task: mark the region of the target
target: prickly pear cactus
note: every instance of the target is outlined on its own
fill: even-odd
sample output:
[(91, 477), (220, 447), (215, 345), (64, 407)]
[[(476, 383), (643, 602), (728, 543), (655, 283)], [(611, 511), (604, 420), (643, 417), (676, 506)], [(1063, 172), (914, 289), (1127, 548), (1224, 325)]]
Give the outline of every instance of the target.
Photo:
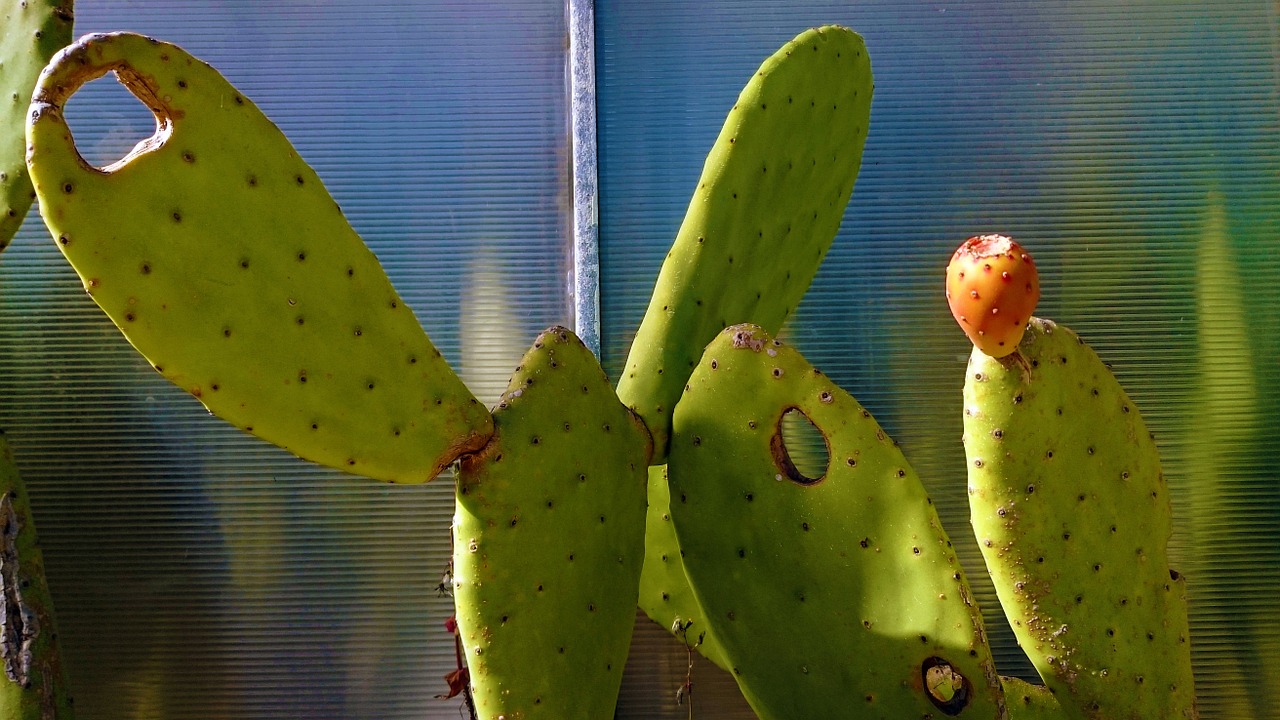
[(0, 593), (4, 594), (0, 607), (0, 663), (4, 667), (0, 680), (0, 717), (4, 720), (71, 720), (72, 708), (57, 640), (52, 603), (46, 582), (42, 557), (25, 487), (18, 473), (8, 441), (0, 434)]
[(670, 497), (666, 465), (649, 467), (647, 520), (645, 537), (646, 549), (640, 584), (640, 608), (651, 619), (669, 629), (682, 628), (678, 635), (705, 657), (724, 670), (730, 667), (718, 640), (706, 621), (704, 614), (690, 588), (679, 543), (670, 514)]
[(1116, 720), (1196, 717), (1184, 580), (1170, 568), (1165, 547), (1171, 532), (1170, 501), (1156, 446), (1137, 409), (1095, 353), (1073, 332), (1048, 320), (1033, 318), (1018, 349), (1025, 362), (995, 359), (975, 349), (970, 359), (964, 393), (964, 436), (968, 463), (972, 524), (1001, 601), (1019, 642), (1069, 717)]
[(730, 323), (753, 322), (774, 333), (804, 295), (838, 229), (858, 173), (868, 124), (872, 87), (870, 62), (862, 38), (846, 28), (830, 26), (804, 32), (766, 60), (739, 96), (709, 154), (682, 225), (661, 270), (645, 316), (635, 338), (618, 387), (619, 398), (643, 417), (654, 438), (656, 463), (666, 456), (671, 413), (705, 345)]
[[(368, 477), (405, 482), (428, 481), (463, 452), (478, 450), (490, 435), (492, 420), (443, 359), (315, 174), (299, 157), (282, 133), (244, 96), (214, 70), (176, 46), (131, 34), (88, 35), (57, 55), (38, 83), (29, 123), (29, 165), (46, 224), (89, 293), (156, 369), (229, 422), (310, 460)], [(100, 171), (81, 158), (63, 116), (63, 105), (81, 85), (110, 71), (155, 114), (159, 130), (124, 159)]]
[(644, 545), (646, 470), (651, 451), (648, 435), (639, 420), (619, 402), (593, 354), (569, 330), (554, 328), (542, 334), (524, 358), (494, 414), (495, 436), (481, 453), (464, 456), (459, 470), (454, 535), (454, 577), (458, 626), (480, 715), (484, 718), (598, 719), (612, 717), (634, 622)]
[[(919, 480), (894, 443), (856, 401), (806, 362), (796, 350), (783, 346), (758, 327), (742, 325), (726, 329), (708, 347), (676, 409), (669, 465), (672, 517), (683, 549), (687, 575), (748, 701), (761, 718), (924, 717), (1003, 718), (1003, 700), (980, 620), (958, 561)], [(825, 437), (830, 460), (822, 478), (805, 477), (794, 467), (781, 436), (781, 424), (787, 412), (801, 412)]]
[(25, 162), (25, 130), (28, 107), (37, 78), (51, 57), (60, 49), (71, 42), (73, 25), (72, 4), (70, 0), (0, 0), (3, 16), (0, 26), (0, 113), (0, 250), (7, 244), (20, 226), (35, 196)]

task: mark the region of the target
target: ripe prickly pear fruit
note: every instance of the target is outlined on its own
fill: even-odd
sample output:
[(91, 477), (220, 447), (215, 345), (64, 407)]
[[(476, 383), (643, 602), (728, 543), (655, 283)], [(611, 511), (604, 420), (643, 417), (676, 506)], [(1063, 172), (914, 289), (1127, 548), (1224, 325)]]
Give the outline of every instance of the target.
[(1193, 720), (1197, 715), (1190, 652), (1185, 579), (1170, 568), (1167, 547), (1173, 525), (1170, 497), (1154, 439), (1133, 403), (1098, 356), (1072, 330), (1034, 317), (1019, 348), (1025, 366), (1002, 362), (974, 349), (964, 389), (964, 430), (972, 524), (998, 596), (1021, 647), (1067, 714), (1074, 718), (1152, 718)]
[(1033, 259), (1016, 241), (1004, 235), (982, 235), (969, 238), (954, 253), (946, 273), (946, 295), (953, 315), (975, 347), (992, 357), (1003, 357), (1015, 352), (1040, 296), (1039, 279)]
[[(671, 516), (683, 551), (687, 577), (746, 699), (761, 718), (927, 717), (1004, 718), (1003, 700), (981, 620), (959, 562), (924, 488), (897, 446), (862, 406), (808, 363), (799, 352), (776, 341), (757, 326), (741, 325), (728, 328), (708, 346), (675, 411), (669, 463)], [(794, 465), (781, 432), (787, 414), (800, 413), (824, 436), (829, 461), (821, 477), (806, 477)]]
[(7, 720), (71, 720), (72, 708), (58, 645), (51, 598), (46, 582), (42, 555), (24, 485), (18, 473), (11, 450), (6, 440), (0, 435), (0, 595), (0, 666), (0, 718)]
[(25, 132), (27, 109), (37, 78), (54, 53), (71, 42), (73, 22), (71, 0), (3, 0), (0, 39), (0, 250), (6, 245), (20, 226), (35, 196), (25, 162)]
[(873, 85), (870, 62), (863, 39), (848, 28), (829, 26), (805, 31), (768, 58), (740, 94), (710, 152), (682, 224), (661, 269), (648, 308), (632, 344), (617, 390), (621, 400), (643, 417), (654, 438), (656, 463), (665, 458), (672, 412), (705, 346), (727, 325), (749, 321), (775, 333), (804, 296), (838, 230), (858, 173), (868, 126)]
[(456, 497), (453, 574), (458, 626), (479, 715), (483, 718), (588, 719), (613, 717), (634, 623), (644, 549), (646, 473), (652, 447), (641, 421), (618, 400), (595, 356), (567, 329), (553, 328), (542, 334), (524, 357), (494, 413), (495, 437), (481, 452), (461, 458)]
[[(85, 36), (58, 54), (43, 73), (34, 95), (28, 123), (28, 164), (46, 225), (90, 294), (136, 348), (170, 381), (197, 397), (214, 415), (310, 460), (356, 474), (400, 482), (426, 482), (464, 453), (482, 448), (492, 431), (492, 419), (442, 357), (316, 175), (267, 116), (216, 71), (176, 46), (129, 33)], [(63, 116), (63, 105), (84, 84), (111, 71), (157, 116), (158, 130), (121, 161), (100, 170), (83, 160)]]

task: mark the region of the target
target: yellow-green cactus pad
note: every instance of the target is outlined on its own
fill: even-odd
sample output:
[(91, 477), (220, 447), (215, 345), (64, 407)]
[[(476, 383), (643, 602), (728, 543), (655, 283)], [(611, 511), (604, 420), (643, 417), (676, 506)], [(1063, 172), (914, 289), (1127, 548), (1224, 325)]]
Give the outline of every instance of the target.
[(640, 608), (652, 620), (667, 629), (682, 628), (679, 634), (691, 646), (722, 669), (728, 670), (729, 666), (719, 642), (707, 622), (689, 585), (679, 544), (670, 514), (670, 499), (666, 465), (649, 467), (648, 507), (645, 538), (646, 550), (640, 585)]
[(1048, 688), (1042, 685), (1035, 685), (1016, 678), (1001, 677), (1010, 720), (1064, 720), (1069, 717)]
[[(1004, 717), (1003, 697), (980, 618), (958, 560), (919, 479), (891, 438), (859, 403), (811, 366), (795, 349), (780, 344), (755, 325), (730, 326), (708, 346), (676, 408), (669, 462), (671, 511), (690, 583), (748, 702), (762, 719), (862, 717), (877, 718), (954, 717), (991, 720)], [(781, 433), (784, 416), (801, 412), (825, 439), (829, 462), (820, 477), (806, 477), (795, 467)]]
[(458, 626), (480, 718), (596, 720), (613, 716), (634, 623), (644, 546), (646, 471), (652, 447), (643, 425), (617, 398), (605, 374), (590, 351), (569, 330), (554, 328), (542, 334), (525, 356), (494, 413), (495, 437), (480, 453), (464, 456), (460, 464), (454, 532), (454, 582)]
[(25, 487), (18, 473), (8, 441), (0, 435), (0, 592), (3, 596), (0, 606), (0, 715), (3, 720), (68, 720), (72, 718), (71, 703), (58, 644), (53, 607), (45, 577), (43, 560)]
[[(369, 477), (404, 482), (428, 481), (462, 453), (480, 449), (492, 431), (492, 419), (448, 366), (316, 175), (276, 126), (218, 72), (175, 46), (135, 34), (88, 35), (57, 55), (40, 79), (28, 121), (28, 163), (46, 224), (95, 301), (157, 370), (225, 420), (310, 460)], [(155, 114), (158, 130), (121, 161), (100, 170), (91, 166), (78, 153), (62, 107), (79, 86), (110, 71)]]
[(0, 38), (0, 249), (6, 246), (21, 224), (35, 196), (25, 162), (25, 130), (28, 106), (38, 77), (52, 56), (72, 41), (73, 21), (71, 0), (0, 0), (1, 27)]
[(1196, 718), (1184, 579), (1170, 569), (1166, 549), (1172, 524), (1170, 500), (1155, 442), (1135, 406), (1097, 355), (1072, 330), (1034, 317), (1015, 355), (997, 360), (975, 349), (970, 359), (964, 391), (964, 437), (967, 456), (972, 525), (999, 597), (1020, 644), (1069, 717), (1114, 720)]
[(830, 26), (804, 32), (767, 59), (742, 91), (707, 158), (682, 226), (662, 267), (645, 317), (637, 332), (618, 387), (619, 397), (643, 417), (655, 440), (655, 462), (665, 457), (672, 411), (705, 345), (728, 324), (750, 322), (776, 333), (807, 290), (837, 232), (858, 173), (867, 130), (873, 85), (869, 58), (862, 37), (845, 28)]

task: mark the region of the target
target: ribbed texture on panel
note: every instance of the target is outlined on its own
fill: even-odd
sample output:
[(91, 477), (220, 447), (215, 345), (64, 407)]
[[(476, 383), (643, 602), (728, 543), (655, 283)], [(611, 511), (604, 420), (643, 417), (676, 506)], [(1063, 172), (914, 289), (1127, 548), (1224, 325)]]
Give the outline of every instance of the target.
[[(166, 383), (132, 350), (87, 296), (35, 215), (0, 259), (0, 421), (7, 431), (32, 494), (80, 717), (86, 720), (242, 720), (252, 718), (457, 718), (460, 701), (435, 701), (455, 663), (453, 645), (442, 626), (453, 605), (435, 589), (446, 567), (453, 502), (451, 477), (425, 486), (392, 486), (318, 469), (209, 417), (195, 400)], [(278, 124), (317, 171), (435, 342), (484, 403), (496, 399), (528, 344), (544, 326), (573, 322), (564, 282), (569, 260), (563, 4), (545, 0), (494, 3), (256, 2), (94, 0), (77, 6), (77, 33), (128, 29), (177, 43), (219, 69)], [(115, 160), (152, 131), (152, 120), (139, 103), (108, 77), (86, 86), (70, 103), (68, 116), (84, 154), (98, 165)]]
[[(1194, 655), (1203, 718), (1280, 718), (1274, 671), (1280, 662), (1280, 447), (1274, 431), (1280, 398), (1280, 205), (1276, 10), (1273, 2), (1239, 1), (1037, 3), (987, 1), (958, 3), (721, 1), (609, 3), (598, 6), (603, 317), (605, 365), (616, 378), (665, 253), (679, 226), (704, 158), (740, 88), (766, 56), (807, 26), (845, 24), (865, 35), (877, 80), (863, 167), (844, 225), (818, 279), (785, 333), (816, 365), (864, 402), (901, 444), (929, 488), (975, 585), (1003, 673), (1034, 677), (998, 608), (968, 524), (959, 398), (968, 346), (943, 300), (943, 269), (955, 247), (969, 235), (996, 231), (1015, 235), (1034, 254), (1042, 272), (1044, 298), (1038, 313), (1074, 327), (1111, 363), (1157, 435), (1175, 504), (1174, 561), (1190, 580)], [(671, 692), (685, 679), (684, 650), (670, 641), (656, 644), (645, 664), (667, 673), (657, 684)], [(696, 677), (698, 693), (731, 693), (731, 680), (709, 669)], [(625, 717), (686, 718), (671, 696), (666, 705)], [(712, 710), (709, 699), (698, 707), (698, 717), (752, 717), (743, 707)]]

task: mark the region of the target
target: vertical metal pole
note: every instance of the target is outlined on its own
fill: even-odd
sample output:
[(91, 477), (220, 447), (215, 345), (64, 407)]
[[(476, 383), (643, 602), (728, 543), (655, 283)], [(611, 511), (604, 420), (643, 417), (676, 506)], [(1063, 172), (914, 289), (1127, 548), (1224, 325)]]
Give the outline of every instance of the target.
[(569, 47), (572, 149), (573, 243), (573, 266), (570, 280), (575, 316), (575, 333), (600, 358), (600, 259), (599, 248), (597, 134), (594, 0), (568, 0)]

